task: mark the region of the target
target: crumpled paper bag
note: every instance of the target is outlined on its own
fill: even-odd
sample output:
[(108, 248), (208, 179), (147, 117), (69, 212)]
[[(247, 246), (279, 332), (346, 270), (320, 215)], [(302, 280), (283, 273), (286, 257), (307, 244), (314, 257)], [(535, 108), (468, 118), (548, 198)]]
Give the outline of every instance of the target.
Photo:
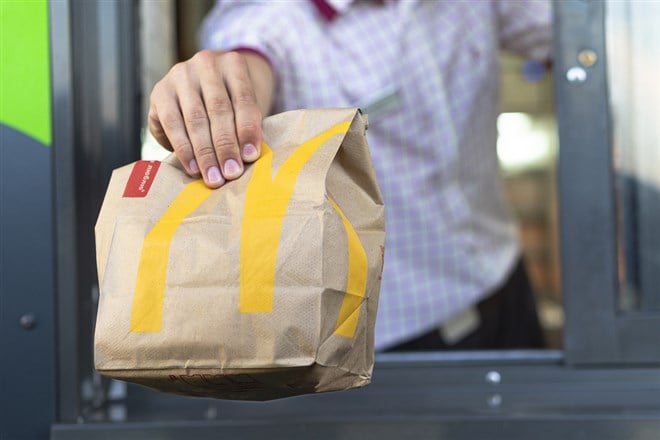
[(96, 369), (104, 375), (173, 393), (229, 399), (264, 400), (301, 394), (363, 387), (370, 382), (374, 358), (374, 328), (384, 253), (384, 208), (366, 141), (366, 117), (356, 109), (321, 109), (288, 112), (265, 118), (263, 154), (241, 177), (215, 190), (207, 189), (201, 180), (189, 178), (172, 155), (162, 162), (142, 161), (114, 170), (96, 226), (97, 261), (100, 293), (94, 345)]

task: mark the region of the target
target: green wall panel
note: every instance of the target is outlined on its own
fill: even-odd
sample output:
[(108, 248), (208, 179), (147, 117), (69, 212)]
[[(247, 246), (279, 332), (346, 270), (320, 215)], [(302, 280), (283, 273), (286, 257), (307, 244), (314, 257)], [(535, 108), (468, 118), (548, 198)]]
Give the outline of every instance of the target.
[(0, 122), (24, 133), (43, 144), (50, 146), (51, 140), (50, 66), (49, 61), (48, 0), (0, 0)]

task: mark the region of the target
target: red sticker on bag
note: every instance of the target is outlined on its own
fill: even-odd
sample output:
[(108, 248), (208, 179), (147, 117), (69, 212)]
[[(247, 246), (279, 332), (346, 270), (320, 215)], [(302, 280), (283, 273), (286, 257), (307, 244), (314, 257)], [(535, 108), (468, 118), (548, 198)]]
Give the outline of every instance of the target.
[(160, 165), (160, 161), (149, 161), (141, 160), (136, 162), (132, 170), (124, 191), (123, 197), (128, 198), (139, 198), (147, 196)]

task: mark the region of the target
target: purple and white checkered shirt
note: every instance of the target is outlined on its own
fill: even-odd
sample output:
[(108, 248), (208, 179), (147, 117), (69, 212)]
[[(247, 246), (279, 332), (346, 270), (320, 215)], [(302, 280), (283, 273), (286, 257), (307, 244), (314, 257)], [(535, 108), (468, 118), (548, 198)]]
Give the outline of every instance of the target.
[(301, 108), (340, 107), (362, 107), (369, 116), (368, 139), (386, 207), (386, 254), (376, 331), (376, 349), (382, 349), (426, 332), (480, 300), (505, 280), (520, 255), (516, 226), (507, 208), (500, 183), (496, 150), (496, 120), (499, 104), (499, 48), (504, 47), (526, 57), (542, 60), (549, 59), (551, 34), (551, 5), (545, 1), (435, 0), (362, 1), (340, 0), (300, 0), (220, 1), (207, 17), (200, 34), (203, 47), (226, 50), (239, 48), (257, 51), (269, 59), (276, 76), (275, 112)]

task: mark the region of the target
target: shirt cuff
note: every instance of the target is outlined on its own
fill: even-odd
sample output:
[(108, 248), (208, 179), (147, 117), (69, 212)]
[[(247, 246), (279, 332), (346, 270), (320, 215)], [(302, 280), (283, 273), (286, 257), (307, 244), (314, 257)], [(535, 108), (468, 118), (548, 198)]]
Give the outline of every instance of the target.
[(250, 53), (259, 56), (267, 62), (272, 70), (274, 70), (274, 66), (270, 56), (260, 49), (252, 46), (238, 46), (228, 49), (228, 51), (233, 51), (243, 53)]

